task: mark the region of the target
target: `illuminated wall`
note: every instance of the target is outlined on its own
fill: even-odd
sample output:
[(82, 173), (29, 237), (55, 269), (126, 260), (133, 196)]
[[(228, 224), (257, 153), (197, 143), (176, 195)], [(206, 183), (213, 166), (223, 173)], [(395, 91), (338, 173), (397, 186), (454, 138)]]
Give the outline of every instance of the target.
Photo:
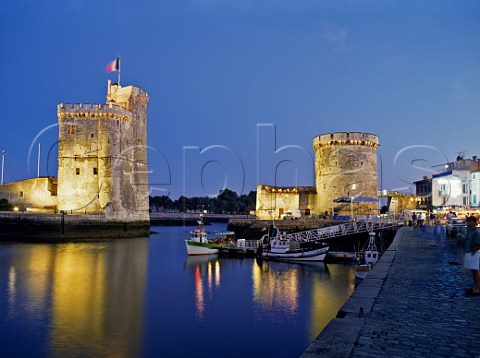
[(59, 127), (58, 180), (58, 206), (60, 210), (76, 213), (103, 213), (109, 218), (127, 220), (143, 219), (148, 221), (148, 171), (146, 146), (147, 142), (147, 108), (149, 100), (148, 94), (140, 88), (133, 86), (121, 87), (108, 81), (107, 104), (60, 104), (57, 108)]
[(50, 177), (39, 177), (0, 185), (0, 197), (8, 200), (12, 204), (18, 206), (20, 210), (39, 211), (47, 211), (51, 212), (55, 210), (57, 206), (57, 179)]
[(432, 206), (435, 207), (442, 206), (447, 207), (451, 206), (464, 207), (469, 206), (469, 186), (470, 170), (453, 170), (445, 173), (433, 176), (432, 181)]
[(471, 173), (470, 184), (470, 192), (471, 190), (470, 199), (470, 205), (474, 207), (476, 207), (480, 206), (480, 172), (478, 171), (476, 172)]
[(280, 215), (290, 210), (299, 210), (302, 215), (315, 213), (315, 208), (316, 192), (314, 187), (277, 187), (265, 185), (257, 185), (256, 214), (258, 218), (266, 220), (271, 219), (278, 219)]

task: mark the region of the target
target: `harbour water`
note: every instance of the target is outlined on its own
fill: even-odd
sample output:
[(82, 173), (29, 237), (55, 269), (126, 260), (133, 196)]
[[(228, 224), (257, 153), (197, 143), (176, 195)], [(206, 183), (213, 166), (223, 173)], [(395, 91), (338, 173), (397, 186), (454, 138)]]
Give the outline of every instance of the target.
[[(0, 356), (57, 357), (80, 356), (139, 357), (298, 357), (331, 319), (354, 290), (353, 267), (349, 264), (296, 264), (266, 261), (261, 262), (251, 258), (187, 257), (184, 241), (192, 227), (163, 227), (151, 227), (156, 233), (149, 238), (56, 244), (36, 244), (0, 243)], [(225, 225), (217, 224), (207, 227), (208, 231), (225, 230)]]

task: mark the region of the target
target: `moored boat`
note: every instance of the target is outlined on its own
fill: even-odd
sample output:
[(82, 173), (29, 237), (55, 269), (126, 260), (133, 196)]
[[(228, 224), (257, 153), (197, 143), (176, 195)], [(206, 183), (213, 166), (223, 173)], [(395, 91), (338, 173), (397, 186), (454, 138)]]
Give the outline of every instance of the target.
[(276, 227), (274, 227), (269, 234), (264, 235), (261, 240), (262, 244), (259, 254), (262, 258), (289, 261), (324, 261), (325, 257), (328, 252), (329, 248), (327, 244), (320, 241), (304, 242), (298, 242), (291, 239), (287, 239), (284, 235), (281, 235)]
[(208, 234), (203, 227), (203, 222), (199, 221), (199, 224), (196, 229), (190, 232), (190, 239), (185, 241), (188, 255), (207, 255), (218, 254), (221, 248), (228, 247), (234, 245), (233, 240), (231, 237), (235, 232), (231, 232), (213, 233), (217, 237), (214, 239), (209, 239)]
[(375, 232), (369, 232), (369, 240), (366, 249), (357, 255), (357, 264), (355, 267), (355, 277), (361, 279), (365, 279), (375, 263), (379, 260), (379, 253), (376, 245), (375, 238)]

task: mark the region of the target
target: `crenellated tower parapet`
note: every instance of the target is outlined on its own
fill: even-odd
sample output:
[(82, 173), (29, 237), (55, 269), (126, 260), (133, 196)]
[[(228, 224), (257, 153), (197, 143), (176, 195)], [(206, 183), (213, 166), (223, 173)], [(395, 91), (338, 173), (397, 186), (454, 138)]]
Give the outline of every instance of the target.
[(68, 103), (62, 103), (57, 105), (57, 113), (59, 120), (66, 118), (103, 118), (118, 119), (123, 121), (127, 121), (131, 120), (131, 112), (125, 108), (112, 103), (106, 104), (77, 103), (74, 104)]
[(315, 137), (313, 141), (313, 145), (314, 149), (331, 146), (343, 146), (347, 145), (364, 146), (376, 148), (379, 146), (379, 140), (377, 135), (367, 133), (355, 132), (337, 132), (333, 133), (325, 134)]

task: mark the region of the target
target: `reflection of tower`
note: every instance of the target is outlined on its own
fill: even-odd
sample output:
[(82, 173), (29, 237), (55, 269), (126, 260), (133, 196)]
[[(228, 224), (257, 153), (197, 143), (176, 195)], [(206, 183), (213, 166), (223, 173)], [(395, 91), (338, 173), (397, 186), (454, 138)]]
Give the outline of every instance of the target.
[(51, 303), (52, 319), (50, 333), (52, 351), (49, 355), (55, 357), (76, 356), (103, 356), (108, 355), (133, 357), (141, 355), (142, 331), (144, 324), (145, 287), (148, 241), (144, 239), (110, 241), (108, 245), (91, 246), (88, 251), (83, 245), (70, 244), (55, 251), (51, 260), (52, 264), (51, 272), (52, 282)]
[(280, 270), (273, 270), (270, 263), (263, 263), (261, 268), (254, 260), (253, 269), (253, 296), (254, 302), (258, 304), (262, 309), (267, 311), (272, 309), (281, 310), (283, 315), (296, 313), (298, 308), (299, 292), (299, 284), (298, 271), (293, 267), (289, 267), (288, 263), (285, 267), (288, 268), (284, 270), (281, 263), (272, 263)]
[(140, 88), (133, 86), (121, 87), (108, 81), (107, 104), (58, 104), (59, 137), (58, 168), (58, 209), (76, 213), (102, 213), (113, 219), (135, 219), (148, 220), (148, 171), (146, 147), (147, 107), (149, 100), (148, 94)]
[[(356, 132), (338, 132), (314, 137), (313, 144), (315, 152), (315, 167), (317, 198), (317, 213), (331, 212), (333, 200), (340, 197), (355, 197), (359, 196), (377, 198), (378, 194), (376, 152), (379, 145), (377, 136), (372, 134)], [(361, 207), (355, 208), (363, 214), (376, 214), (377, 203), (365, 203)], [(345, 213), (350, 210), (349, 205)]]

